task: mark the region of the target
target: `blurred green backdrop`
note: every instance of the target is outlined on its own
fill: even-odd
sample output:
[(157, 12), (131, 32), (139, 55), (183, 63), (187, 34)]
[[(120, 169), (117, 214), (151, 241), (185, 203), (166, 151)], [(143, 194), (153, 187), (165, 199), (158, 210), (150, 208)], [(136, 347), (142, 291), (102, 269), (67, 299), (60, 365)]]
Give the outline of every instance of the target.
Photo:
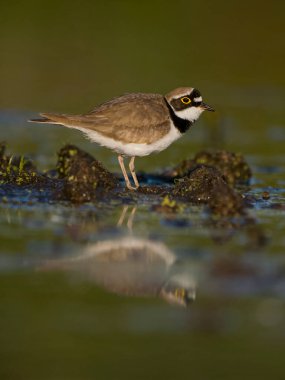
[[(245, 86), (253, 88), (262, 95), (256, 97), (261, 105), (271, 103), (284, 93), (285, 78), (284, 73), (284, 22), (285, 2), (277, 0), (269, 2), (255, 0), (243, 1), (208, 0), (200, 1), (183, 0), (171, 1), (154, 0), (150, 1), (111, 0), (103, 1), (1, 1), (0, 12), (0, 37), (1, 49), (0, 72), (1, 84), (0, 107), (35, 110), (50, 109), (59, 111), (82, 112), (93, 107), (96, 103), (125, 92), (144, 91), (164, 93), (180, 85), (192, 85), (200, 88), (206, 98), (223, 107), (238, 100), (251, 102), (251, 97), (245, 92), (239, 100), (236, 92)], [(231, 85), (235, 91), (229, 91)]]
[[(240, 151), (244, 154), (262, 154), (268, 160), (270, 156), (283, 149), (285, 137), (284, 133), (285, 103), (284, 48), (285, 33), (284, 22), (285, 2), (276, 0), (270, 2), (251, 0), (245, 2), (220, 0), (210, 1), (178, 0), (174, 2), (157, 0), (147, 1), (114, 0), (100, 1), (26, 1), (0, 2), (0, 40), (1, 48), (0, 71), (0, 110), (24, 112), (18, 119), (11, 122), (11, 113), (1, 121), (1, 139), (8, 140), (12, 152), (36, 154), (40, 151), (45, 158), (54, 153), (64, 142), (74, 142), (96, 154), (97, 146), (84, 141), (78, 132), (73, 132), (56, 127), (43, 128), (26, 123), (27, 118), (41, 111), (71, 113), (85, 113), (99, 103), (123, 93), (136, 91), (165, 93), (178, 86), (194, 86), (200, 89), (206, 101), (217, 109), (216, 115), (203, 115), (198, 125), (187, 136), (156, 157), (156, 165), (176, 163), (178, 158), (188, 157), (197, 150), (208, 147)], [(100, 156), (112, 171), (117, 165), (109, 150), (101, 149)], [(144, 160), (146, 170), (152, 170), (153, 155)], [(46, 143), (40, 146), (44, 135)]]

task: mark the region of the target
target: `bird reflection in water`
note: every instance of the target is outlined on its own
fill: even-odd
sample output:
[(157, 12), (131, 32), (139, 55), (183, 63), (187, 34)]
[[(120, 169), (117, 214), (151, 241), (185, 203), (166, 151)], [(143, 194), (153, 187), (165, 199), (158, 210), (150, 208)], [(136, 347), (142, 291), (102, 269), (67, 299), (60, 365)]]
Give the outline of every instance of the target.
[(126, 219), (126, 224), (128, 228), (128, 233), (120, 238), (104, 240), (88, 245), (78, 254), (68, 258), (54, 260), (50, 260), (44, 265), (45, 269), (56, 269), (72, 271), (83, 274), (84, 278), (96, 283), (96, 284), (113, 293), (120, 295), (142, 297), (159, 297), (164, 299), (169, 303), (182, 306), (186, 306), (195, 300), (196, 292), (196, 284), (192, 273), (177, 260), (175, 255), (164, 243), (150, 240), (145, 238), (136, 237), (133, 232), (133, 223), (137, 207), (133, 207), (128, 217), (128, 206), (124, 206), (116, 227), (123, 227)]

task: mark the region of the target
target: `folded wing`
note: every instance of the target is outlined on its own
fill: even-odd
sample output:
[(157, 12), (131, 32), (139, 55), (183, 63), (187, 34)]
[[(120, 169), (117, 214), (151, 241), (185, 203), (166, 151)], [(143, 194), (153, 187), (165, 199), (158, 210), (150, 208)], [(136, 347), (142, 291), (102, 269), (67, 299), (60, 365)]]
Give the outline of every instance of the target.
[(162, 96), (157, 94), (128, 94), (111, 100), (97, 107), (89, 113), (80, 115), (63, 115), (45, 113), (41, 114), (42, 119), (34, 119), (30, 121), (45, 123), (61, 124), (67, 127), (79, 129), (87, 133), (94, 131), (104, 136), (124, 142), (145, 143), (149, 144), (163, 136), (169, 131), (168, 109)]

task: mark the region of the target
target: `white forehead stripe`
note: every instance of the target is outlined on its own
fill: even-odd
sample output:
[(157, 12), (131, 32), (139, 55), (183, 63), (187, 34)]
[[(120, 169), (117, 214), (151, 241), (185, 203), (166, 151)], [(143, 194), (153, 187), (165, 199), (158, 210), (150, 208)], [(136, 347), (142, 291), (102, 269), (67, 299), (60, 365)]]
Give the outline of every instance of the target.
[[(178, 99), (184, 96), (190, 96), (184, 93), (180, 93), (182, 94), (179, 94), (172, 98), (174, 99)], [(202, 101), (202, 97), (200, 96), (201, 97), (197, 97), (193, 99), (195, 103), (196, 102), (200, 102)]]

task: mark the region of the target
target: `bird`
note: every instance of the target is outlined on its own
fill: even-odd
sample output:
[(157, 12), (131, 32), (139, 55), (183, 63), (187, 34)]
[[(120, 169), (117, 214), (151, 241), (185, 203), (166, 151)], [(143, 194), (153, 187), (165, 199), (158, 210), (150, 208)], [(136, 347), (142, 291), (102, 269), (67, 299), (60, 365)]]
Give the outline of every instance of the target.
[[(141, 157), (164, 150), (176, 140), (183, 136), (200, 116), (203, 111), (215, 111), (212, 107), (203, 102), (200, 91), (191, 87), (180, 87), (171, 91), (164, 96), (156, 93), (128, 93), (111, 99), (99, 105), (88, 113), (75, 115), (50, 113), (40, 113), (40, 118), (28, 120), (32, 122), (47, 124), (54, 124), (79, 130), (85, 134), (91, 141), (108, 148), (117, 153), (120, 167), (125, 180), (126, 187), (130, 190), (137, 190), (140, 185), (136, 175), (134, 162), (136, 157)], [(134, 186), (132, 185), (127, 173), (124, 162), (124, 157), (130, 157), (129, 167), (133, 180)]]

